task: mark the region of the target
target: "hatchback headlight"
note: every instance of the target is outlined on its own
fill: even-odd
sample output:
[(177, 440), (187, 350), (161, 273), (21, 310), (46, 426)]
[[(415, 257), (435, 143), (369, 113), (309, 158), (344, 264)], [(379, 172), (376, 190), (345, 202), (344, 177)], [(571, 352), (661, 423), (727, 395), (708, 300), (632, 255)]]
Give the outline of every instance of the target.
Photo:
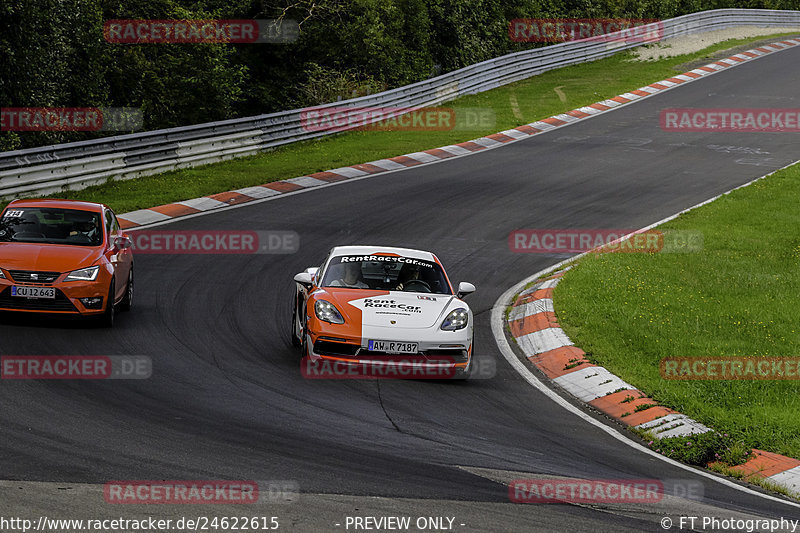
[(441, 330), (452, 331), (459, 330), (464, 328), (467, 326), (469, 318), (469, 314), (467, 310), (463, 308), (458, 308), (449, 313), (441, 325)]
[(64, 281), (93, 281), (96, 279), (99, 272), (99, 266), (95, 266), (86, 268), (73, 271), (68, 274)]
[(315, 312), (318, 319), (334, 324), (343, 324), (344, 320), (341, 314), (333, 304), (325, 300), (317, 300), (315, 303)]

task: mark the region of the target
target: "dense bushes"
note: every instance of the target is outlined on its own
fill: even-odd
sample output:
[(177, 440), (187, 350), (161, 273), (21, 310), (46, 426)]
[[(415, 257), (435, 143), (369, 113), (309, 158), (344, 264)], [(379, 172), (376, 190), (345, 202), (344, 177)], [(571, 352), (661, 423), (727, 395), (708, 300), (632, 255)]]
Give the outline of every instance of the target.
[[(59, 107), (128, 106), (142, 109), (147, 130), (265, 113), (361, 95), (407, 84), (503, 54), (536, 45), (511, 42), (507, 35), (508, 19), (523, 17), (640, 17), (667, 18), (694, 11), (724, 7), (797, 8), (799, 0), (313, 0), (201, 0), (193, 2), (177, 0), (5, 0), (2, 5), (0, 100), (1, 107), (48, 106)], [(291, 44), (161, 44), (139, 45), (106, 43), (101, 35), (104, 19), (134, 19), (275, 18), (282, 15), (302, 22), (300, 40)], [(1, 133), (0, 148), (6, 150), (87, 138), (88, 133)]]

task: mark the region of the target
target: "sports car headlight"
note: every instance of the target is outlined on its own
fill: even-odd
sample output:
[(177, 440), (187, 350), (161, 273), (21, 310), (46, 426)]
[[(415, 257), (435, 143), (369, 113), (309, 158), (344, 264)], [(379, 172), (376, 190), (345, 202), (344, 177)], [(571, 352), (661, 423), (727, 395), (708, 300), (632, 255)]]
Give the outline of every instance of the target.
[(6, 279), (6, 278), (1, 268), (0, 270), (0, 279)]
[(96, 279), (99, 272), (99, 266), (95, 266), (86, 268), (73, 271), (68, 274), (64, 281), (93, 281)]
[(450, 312), (441, 325), (441, 330), (452, 331), (459, 330), (465, 328), (467, 325), (469, 317), (468, 311), (463, 308), (458, 308)]
[(341, 314), (333, 304), (324, 300), (317, 300), (315, 303), (315, 312), (318, 319), (334, 324), (343, 324), (344, 320)]

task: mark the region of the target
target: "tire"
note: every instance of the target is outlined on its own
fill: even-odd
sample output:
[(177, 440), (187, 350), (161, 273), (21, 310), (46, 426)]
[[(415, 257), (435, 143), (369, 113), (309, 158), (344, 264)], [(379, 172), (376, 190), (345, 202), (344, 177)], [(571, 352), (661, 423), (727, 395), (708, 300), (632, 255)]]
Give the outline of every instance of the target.
[(296, 336), (295, 332), (297, 321), (298, 300), (296, 295), (294, 302), (292, 318), (292, 323), (291, 335), (292, 345), (297, 348), (300, 348), (303, 344), (301, 339)]
[(126, 291), (124, 296), (122, 300), (119, 305), (120, 311), (130, 311), (133, 302), (134, 292), (134, 280), (133, 267), (132, 265), (129, 273), (128, 282), (126, 286)]
[(106, 310), (102, 316), (100, 322), (103, 327), (110, 328), (114, 327), (115, 316), (114, 293), (115, 282), (114, 278), (112, 278), (109, 290), (109, 293), (107, 301)]
[(302, 338), (301, 343), (301, 358), (309, 357), (308, 337), (306, 332), (305, 323), (301, 331)]

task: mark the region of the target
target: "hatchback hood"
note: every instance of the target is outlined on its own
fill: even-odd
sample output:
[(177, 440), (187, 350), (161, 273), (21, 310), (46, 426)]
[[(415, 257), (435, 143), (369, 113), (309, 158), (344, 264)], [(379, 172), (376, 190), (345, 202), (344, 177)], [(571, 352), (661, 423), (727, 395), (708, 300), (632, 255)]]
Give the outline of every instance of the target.
[(22, 270), (60, 272), (66, 272), (90, 266), (103, 254), (101, 248), (64, 245), (57, 245), (29, 243), (14, 243), (0, 242), (0, 267), (9, 270)]

